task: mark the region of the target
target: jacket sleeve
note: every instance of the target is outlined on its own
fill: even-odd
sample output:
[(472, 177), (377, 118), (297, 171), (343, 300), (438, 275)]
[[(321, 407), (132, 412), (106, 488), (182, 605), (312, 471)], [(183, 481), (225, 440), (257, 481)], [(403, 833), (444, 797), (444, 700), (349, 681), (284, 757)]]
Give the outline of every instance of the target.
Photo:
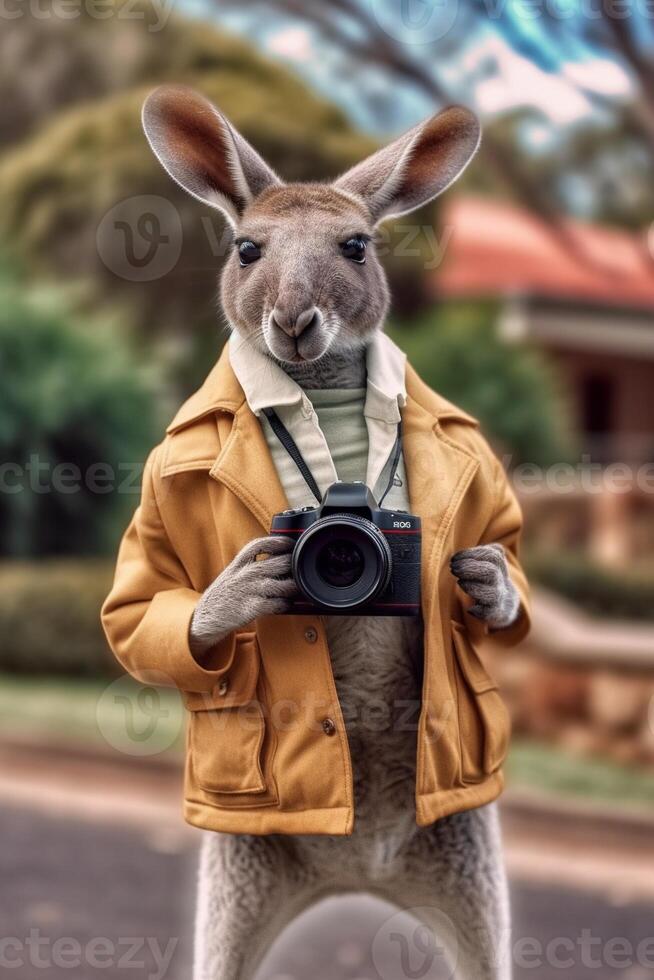
[(500, 630), (491, 630), (472, 617), (467, 617), (470, 632), (478, 632), (480, 627), (495, 643), (504, 646), (512, 646), (520, 642), (528, 633), (530, 628), (529, 589), (526, 577), (519, 560), (519, 548), (522, 529), (522, 512), (505, 472), (497, 458), (493, 454), (492, 459), (494, 471), (494, 510), (478, 544), (500, 543), (504, 547), (509, 565), (511, 579), (520, 596), (520, 608), (517, 619), (511, 626)]
[(155, 493), (158, 449), (154, 449), (146, 464), (140, 504), (123, 538), (119, 551), (113, 587), (103, 606), (102, 622), (110, 647), (119, 661), (129, 673), (142, 682), (173, 686), (185, 691), (208, 693), (231, 665), (235, 649), (235, 635), (231, 634), (209, 652), (206, 661), (213, 669), (206, 669), (193, 657), (189, 645), (189, 626), (200, 593), (194, 590), (182, 565), (171, 544), (162, 521)]

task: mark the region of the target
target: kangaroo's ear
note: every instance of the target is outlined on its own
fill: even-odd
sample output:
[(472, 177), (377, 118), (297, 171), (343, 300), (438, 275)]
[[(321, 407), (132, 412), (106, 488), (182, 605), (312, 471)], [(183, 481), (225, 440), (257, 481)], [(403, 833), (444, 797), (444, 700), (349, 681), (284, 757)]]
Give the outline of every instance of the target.
[(282, 183), (276, 175), (231, 124), (211, 103), (198, 93), (185, 87), (164, 85), (156, 89), (145, 101), (142, 112), (143, 128), (152, 149), (170, 176), (187, 191), (204, 202), (223, 211), (232, 224), (236, 223), (247, 204), (268, 187)]
[(464, 107), (455, 106), (446, 109), (412, 129), (392, 143), (353, 168), (337, 180), (335, 186), (364, 200), (375, 222), (410, 212), (429, 202), (443, 191), (461, 174), (476, 152), (480, 141), (480, 127), (476, 116)]

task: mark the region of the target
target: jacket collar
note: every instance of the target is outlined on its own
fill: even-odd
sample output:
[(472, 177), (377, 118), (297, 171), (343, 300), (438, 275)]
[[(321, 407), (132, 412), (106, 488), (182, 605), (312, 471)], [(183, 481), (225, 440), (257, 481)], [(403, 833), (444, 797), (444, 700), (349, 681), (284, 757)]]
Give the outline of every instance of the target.
[[(295, 405), (300, 405), (305, 415), (311, 415), (311, 404), (303, 390), (279, 365), (242, 338), (238, 331), (234, 330), (229, 340), (229, 359), (237, 379), (243, 389), (250, 409), (257, 417), (264, 409)], [(395, 424), (400, 420), (400, 411), (406, 401), (405, 375), (406, 355), (382, 332), (376, 334), (367, 347), (367, 389), (364, 414), (368, 417)]]
[[(241, 500), (267, 533), (273, 515), (287, 508), (288, 504), (258, 420), (250, 409), (229, 361), (228, 352), (224, 352), (200, 390), (184, 404), (169, 427), (162, 476), (166, 477), (192, 469), (206, 469), (212, 478), (229, 489)], [(423, 561), (436, 554), (435, 542), (443, 543), (445, 532), (479, 463), (471, 452), (453, 439), (441, 426), (442, 421), (451, 420), (474, 425), (474, 420), (429, 389), (407, 364), (406, 371), (407, 401), (403, 411), (404, 453), (408, 476), (412, 511), (423, 518)]]
[(174, 433), (210, 414), (223, 411), (234, 415), (245, 402), (245, 395), (230, 365), (226, 346), (220, 357), (199, 389), (184, 402), (167, 428), (167, 433)]
[[(247, 403), (245, 393), (230, 362), (227, 344), (220, 357), (203, 384), (179, 409), (166, 431), (172, 434), (211, 414), (222, 411), (234, 415)], [(410, 365), (406, 364), (406, 391), (403, 384), (401, 393), (403, 398), (415, 401), (438, 422), (448, 420), (478, 425), (475, 419), (434, 392), (423, 383)], [(386, 397), (390, 389), (397, 388), (397, 368), (394, 374), (390, 372), (388, 381), (382, 381), (381, 390)], [(387, 343), (392, 344), (389, 339), (382, 335)], [(381, 347), (377, 356), (381, 359)]]
[(227, 345), (230, 364), (238, 382), (242, 388), (251, 411), (258, 417), (264, 409), (295, 405), (303, 402), (303, 390), (277, 363), (260, 351), (241, 336), (238, 331), (233, 330)]
[[(210, 477), (230, 490), (251, 512), (266, 533), (269, 529), (272, 517), (289, 506), (267, 446), (261, 424), (251, 411), (225, 351), (202, 387), (182, 408), (169, 427), (162, 477), (194, 469), (208, 470)], [(440, 425), (445, 419), (476, 425), (473, 419), (430, 390), (407, 364), (406, 373), (407, 401), (403, 411), (404, 457), (408, 475), (411, 510), (423, 519), (423, 550), (424, 574), (428, 576), (430, 563), (436, 561), (449, 526), (479, 463), (469, 449), (455, 441)], [(431, 599), (425, 596), (425, 612), (429, 611)]]

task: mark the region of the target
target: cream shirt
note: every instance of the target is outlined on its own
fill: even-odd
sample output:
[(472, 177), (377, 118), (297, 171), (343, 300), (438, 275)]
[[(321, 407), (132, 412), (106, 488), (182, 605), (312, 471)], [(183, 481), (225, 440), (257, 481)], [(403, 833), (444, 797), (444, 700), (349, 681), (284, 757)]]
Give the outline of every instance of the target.
[[(230, 362), (253, 413), (258, 416), (277, 471), (291, 507), (316, 506), (316, 501), (294, 463), (272, 430), (262, 410), (272, 407), (291, 434), (323, 494), (338, 479), (352, 480), (354, 472), (371, 487), (378, 500), (386, 488), (401, 409), (406, 401), (405, 376), (406, 357), (386, 335), (377, 333), (367, 348), (367, 386), (365, 390), (326, 390), (306, 392), (273, 361), (246, 342), (234, 330), (229, 343)], [(405, 465), (400, 459), (395, 483), (384, 501), (384, 507), (409, 509)]]

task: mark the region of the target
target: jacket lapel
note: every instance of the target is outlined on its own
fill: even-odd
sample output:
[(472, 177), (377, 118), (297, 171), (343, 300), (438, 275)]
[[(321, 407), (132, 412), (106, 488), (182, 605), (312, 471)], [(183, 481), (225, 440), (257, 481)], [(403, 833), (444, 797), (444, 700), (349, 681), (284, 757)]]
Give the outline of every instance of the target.
[(269, 530), (273, 515), (290, 507), (279, 479), (259, 421), (245, 402), (235, 414), (230, 435), (224, 447), (210, 470), (210, 476), (230, 489), (254, 515), (267, 534)]
[[(205, 432), (212, 432), (211, 439), (206, 439), (206, 453), (193, 446), (194, 466), (209, 469), (210, 476), (233, 492), (251, 512), (267, 534), (273, 515), (289, 507), (259, 422), (247, 404), (244, 393), (233, 372), (226, 349), (203, 386), (180, 410), (167, 432), (173, 436), (182, 434), (193, 423), (206, 418)], [(404, 453), (412, 511), (422, 518), (423, 526), (423, 576), (427, 575), (445, 539), (464, 494), (479, 464), (467, 449), (447, 438), (437, 419), (451, 417), (474, 424), (474, 420), (429, 391), (411, 368), (407, 365), (407, 400), (403, 413)], [(225, 439), (217, 457), (210, 452), (216, 441), (215, 423), (208, 421), (216, 412), (222, 415)], [(173, 452), (164, 476), (189, 467), (191, 461), (178, 452)]]
[(288, 504), (258, 420), (248, 407), (244, 392), (232, 370), (227, 345), (202, 387), (181, 407), (168, 429), (168, 456), (163, 476), (194, 468), (207, 470), (213, 479), (225, 485), (251, 512), (267, 534), (274, 514), (287, 508)]
[(449, 439), (443, 432), (436, 418), (409, 395), (403, 414), (404, 458), (409, 487), (411, 510), (422, 520), (422, 560), (423, 606), (425, 618), (430, 617), (437, 611), (431, 605), (438, 596), (437, 571), (446, 538), (465, 493), (479, 466), (479, 462), (468, 450)]
[[(430, 555), (436, 538), (444, 538), (464, 494), (478, 467), (478, 461), (464, 449), (445, 437), (433, 415), (409, 397), (403, 413), (404, 458), (408, 479), (412, 512), (421, 517), (423, 524), (423, 547), (425, 555)], [(211, 477), (227, 486), (252, 512), (267, 532), (274, 514), (286, 509), (289, 505), (272, 460), (270, 452), (258, 420), (245, 402), (234, 416), (232, 430), (225, 446), (210, 470)]]

